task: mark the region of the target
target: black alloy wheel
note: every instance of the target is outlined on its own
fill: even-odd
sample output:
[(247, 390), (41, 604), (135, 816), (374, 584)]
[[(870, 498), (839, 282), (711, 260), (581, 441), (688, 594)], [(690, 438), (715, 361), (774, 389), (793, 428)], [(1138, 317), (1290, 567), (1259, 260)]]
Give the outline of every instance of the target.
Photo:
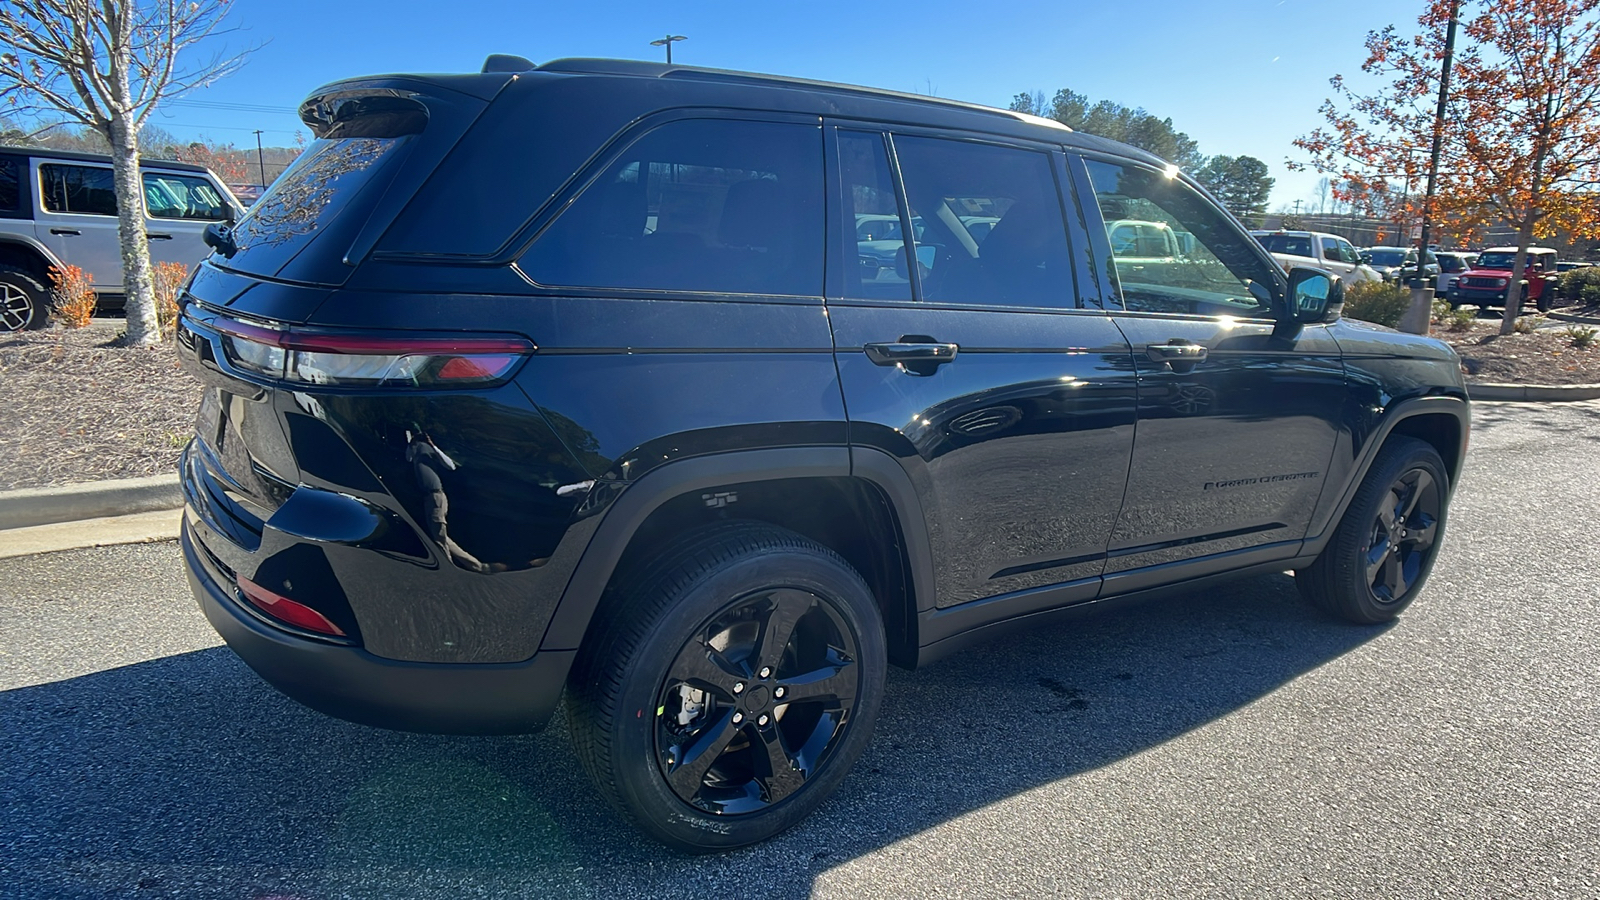
[(673, 847), (692, 852), (726, 850), (762, 841), (803, 820), (835, 790), (869, 741), (884, 687), (888, 657), (876, 599), (858, 573), (834, 552), (800, 535), (765, 523), (729, 521), (681, 535), (648, 560), (628, 566), (597, 610), (568, 680), (567, 715), (577, 755), (603, 796), (632, 824)]
[(1324, 551), (1310, 567), (1296, 572), (1296, 583), (1302, 594), (1327, 613), (1358, 624), (1377, 624), (1395, 619), (1420, 593), (1442, 543), (1449, 497), (1448, 477), (1441, 457), (1431, 445), (1411, 437), (1391, 437), (1380, 451)]
[(799, 790), (827, 761), (848, 726), (858, 693), (857, 641), (837, 610), (813, 594), (782, 588), (744, 598), (693, 636), (671, 665), (658, 696), (656, 723), (656, 761), (673, 791), (683, 801), (708, 812), (726, 815), (747, 813), (780, 802)]

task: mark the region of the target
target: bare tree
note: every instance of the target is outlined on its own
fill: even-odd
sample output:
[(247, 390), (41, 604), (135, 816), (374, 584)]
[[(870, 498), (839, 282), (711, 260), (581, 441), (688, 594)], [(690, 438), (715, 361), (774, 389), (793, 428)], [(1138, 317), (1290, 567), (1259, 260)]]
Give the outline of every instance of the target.
[(196, 44), (221, 34), (231, 0), (0, 0), (0, 96), (18, 110), (60, 115), (100, 133), (111, 149), (127, 310), (127, 344), (152, 344), (160, 338), (144, 219), (144, 205), (138, 167), (140, 130), (159, 103), (233, 72), (245, 57), (214, 55), (197, 62), (189, 58)]

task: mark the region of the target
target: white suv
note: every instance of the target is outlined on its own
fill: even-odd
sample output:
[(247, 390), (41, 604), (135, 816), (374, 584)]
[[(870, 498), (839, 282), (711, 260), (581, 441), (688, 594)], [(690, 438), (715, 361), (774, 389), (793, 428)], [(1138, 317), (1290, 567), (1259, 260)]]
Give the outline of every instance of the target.
[[(42, 327), (48, 319), (49, 268), (66, 264), (78, 266), (89, 275), (102, 307), (120, 307), (123, 289), (116, 202), (109, 156), (38, 149), (0, 147), (0, 332)], [(141, 162), (151, 262), (177, 262), (191, 268), (209, 253), (202, 236), (207, 224), (237, 220), (243, 209), (222, 181), (205, 167), (176, 162), (149, 160)]]
[(1311, 266), (1325, 269), (1341, 277), (1347, 284), (1363, 281), (1382, 281), (1382, 277), (1377, 271), (1362, 262), (1358, 252), (1349, 241), (1334, 234), (1305, 231), (1278, 230), (1251, 232), (1267, 251), (1287, 269), (1297, 266)]

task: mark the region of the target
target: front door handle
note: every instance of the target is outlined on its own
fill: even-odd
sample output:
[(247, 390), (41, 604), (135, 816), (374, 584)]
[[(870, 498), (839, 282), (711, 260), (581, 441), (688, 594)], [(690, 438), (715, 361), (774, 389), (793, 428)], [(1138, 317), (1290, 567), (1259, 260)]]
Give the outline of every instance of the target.
[(54, 235), (60, 235), (77, 236), (81, 235), (81, 230), (62, 228), (51, 228), (50, 233)]
[(1154, 361), (1167, 363), (1174, 371), (1183, 372), (1189, 371), (1198, 363), (1207, 357), (1207, 347), (1181, 338), (1174, 338), (1166, 343), (1148, 345), (1146, 349), (1148, 357)]
[(894, 366), (915, 375), (931, 375), (938, 366), (952, 361), (957, 357), (958, 344), (939, 342), (921, 335), (903, 336), (899, 341), (889, 342), (867, 343), (863, 347), (864, 352), (873, 363), (880, 366)]
[(172, 234), (152, 233), (147, 232), (147, 239), (152, 240), (172, 240), (173, 238)]

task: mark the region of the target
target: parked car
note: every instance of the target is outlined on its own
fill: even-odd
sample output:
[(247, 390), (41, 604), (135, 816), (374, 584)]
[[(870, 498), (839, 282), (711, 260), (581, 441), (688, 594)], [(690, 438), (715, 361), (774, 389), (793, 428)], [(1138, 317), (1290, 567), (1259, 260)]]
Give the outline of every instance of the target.
[[(422, 731), (491, 734), (538, 730), (563, 696), (576, 755), (605, 799), (644, 832), (686, 851), (720, 850), (761, 841), (804, 819), (837, 788), (870, 739), (890, 662), (907, 668), (983, 650), (979, 641), (1125, 600), (1210, 587), (1229, 577), (1294, 570), (1302, 592), (1327, 613), (1357, 623), (1389, 622), (1417, 598), (1442, 544), (1451, 491), (1465, 454), (1469, 409), (1458, 358), (1445, 343), (1340, 318), (1342, 281), (1319, 268), (1286, 272), (1188, 177), (1149, 153), (1016, 113), (889, 91), (639, 61), (490, 59), (481, 74), (364, 77), (319, 88), (299, 109), (316, 140), (218, 244), (183, 295), (178, 353), (206, 389), (182, 465), (184, 563), (205, 616), (246, 663), (292, 698), (351, 721)], [(886, 281), (858, 265), (861, 215), (912, 216), (925, 230), (900, 229), (906, 280)], [(1192, 239), (1179, 264), (1145, 266), (1112, 253), (1117, 221), (1160, 222)]]
[[(1418, 254), (1416, 248), (1404, 247), (1370, 247), (1360, 251), (1360, 258), (1375, 270), (1384, 281), (1400, 283), (1409, 281), (1416, 276), (1418, 264)], [(1433, 252), (1429, 250), (1423, 269), (1423, 277), (1434, 280), (1440, 273), (1440, 265)]]
[[(42, 327), (48, 320), (50, 268), (68, 264), (80, 267), (90, 276), (102, 309), (122, 306), (122, 269), (116, 201), (108, 155), (0, 146), (0, 332)], [(243, 212), (224, 184), (204, 167), (177, 162), (146, 160), (141, 163), (151, 261), (178, 262), (190, 268), (209, 252), (201, 234), (209, 223), (231, 221)]]
[(1593, 262), (1583, 261), (1559, 261), (1557, 264), (1557, 272), (1562, 273), (1579, 268), (1586, 268), (1595, 265)]
[(1273, 231), (1256, 230), (1250, 233), (1286, 268), (1297, 266), (1314, 266), (1326, 269), (1341, 277), (1347, 283), (1382, 280), (1380, 274), (1362, 261), (1356, 249), (1345, 239), (1334, 234), (1306, 231), (1277, 230)]
[[(1482, 252), (1473, 267), (1459, 275), (1454, 293), (1449, 299), (1452, 308), (1467, 303), (1484, 308), (1505, 305), (1507, 290), (1517, 248), (1507, 246), (1488, 249)], [(1523, 281), (1526, 286), (1524, 302), (1533, 304), (1539, 312), (1547, 311), (1557, 295), (1555, 288), (1558, 268), (1557, 251), (1550, 248), (1530, 247), (1528, 253)]]
[(1478, 254), (1470, 251), (1442, 251), (1437, 254), (1439, 269), (1435, 285), (1435, 296), (1441, 298), (1448, 298), (1454, 290), (1457, 280), (1462, 273), (1468, 270), (1477, 259)]

